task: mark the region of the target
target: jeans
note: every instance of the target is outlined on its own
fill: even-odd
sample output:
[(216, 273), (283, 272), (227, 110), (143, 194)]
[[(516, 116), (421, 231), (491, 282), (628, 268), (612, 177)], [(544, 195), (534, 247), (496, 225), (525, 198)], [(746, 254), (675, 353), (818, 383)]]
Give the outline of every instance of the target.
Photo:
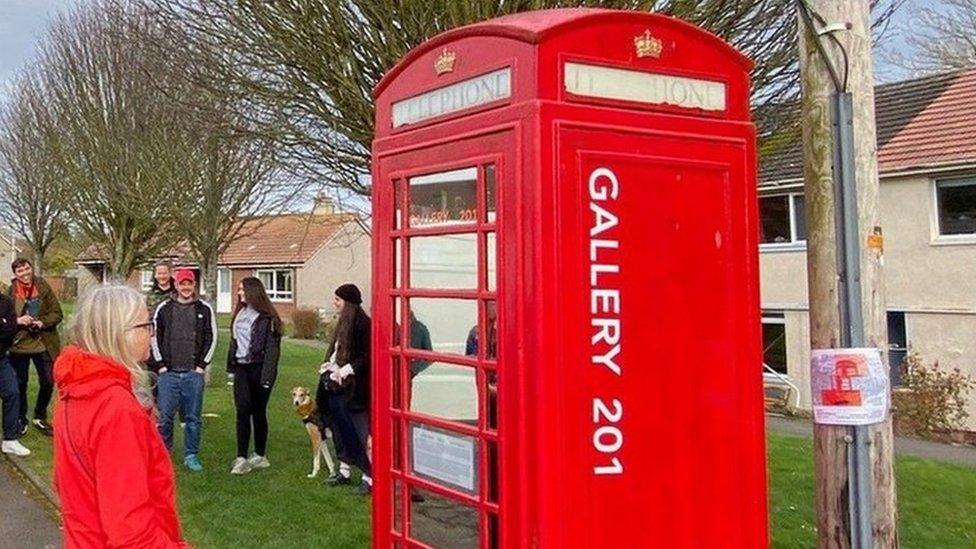
[(267, 407), (272, 388), (264, 388), (261, 384), (262, 363), (239, 365), (235, 368), (233, 383), (234, 398), (236, 413), (237, 456), (246, 458), (251, 434), (251, 427), (253, 422), (255, 453), (260, 456), (266, 456), (266, 449), (268, 434)]
[(337, 453), (340, 460), (358, 467), (365, 474), (371, 477), (371, 466), (368, 455), (366, 441), (368, 433), (356, 427), (357, 419), (363, 418), (361, 413), (354, 420), (354, 414), (347, 409), (348, 394), (343, 393), (329, 393), (327, 398), (333, 432), (338, 441), (336, 445)]
[(9, 360), (18, 378), (19, 394), (19, 418), (23, 425), (27, 424), (29, 367), (32, 360), (39, 380), (39, 389), (34, 409), (34, 418), (47, 421), (47, 409), (52, 397), (54, 384), (52, 372), (53, 360), (47, 351), (39, 353), (29, 354), (18, 354), (10, 353)]
[(201, 432), (201, 417), (204, 386), (204, 374), (195, 371), (187, 372), (172, 372), (168, 371), (159, 375), (157, 386), (158, 393), (157, 400), (157, 406), (159, 414), (159, 430), (167, 449), (172, 449), (173, 441), (173, 423), (178, 409), (185, 423), (184, 456), (198, 455)]
[(2, 416), (3, 440), (16, 440), (20, 438), (19, 423), (19, 404), (20, 400), (18, 380), (15, 372), (5, 357), (0, 356), (0, 399), (2, 399)]

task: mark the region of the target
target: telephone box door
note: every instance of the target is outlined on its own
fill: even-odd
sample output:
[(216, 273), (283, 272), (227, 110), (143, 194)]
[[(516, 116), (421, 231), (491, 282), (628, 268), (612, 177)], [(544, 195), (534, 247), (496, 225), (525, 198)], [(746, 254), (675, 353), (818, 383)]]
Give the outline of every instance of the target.
[(389, 516), (376, 517), (382, 524), (375, 541), (378, 546), (410, 546), (413, 541), (432, 547), (499, 547), (501, 496), (500, 441), (504, 431), (500, 419), (499, 389), (505, 382), (505, 343), (496, 336), (508, 310), (502, 296), (504, 283), (499, 277), (506, 261), (498, 254), (513, 227), (504, 221), (504, 188), (512, 179), (510, 133), (501, 131), (472, 140), (402, 152), (381, 159), (378, 172), (385, 179), (374, 188), (394, 195), (379, 202), (393, 205), (390, 225), (374, 228), (374, 244), (390, 262), (382, 267), (384, 280), (374, 281), (374, 288), (381, 288), (388, 298), (374, 300), (374, 323), (383, 341), (374, 364), (388, 364), (392, 375), (376, 375), (376, 391), (385, 410), (375, 419), (374, 456), (378, 477), (376, 505), (393, 510)]
[[(755, 208), (754, 186), (746, 175), (753, 152), (741, 128), (723, 136), (639, 130), (591, 131), (578, 124), (559, 132), (559, 223), (572, 237), (560, 239), (560, 273), (564, 283), (559, 305), (565, 328), (548, 347), (559, 354), (551, 367), (564, 373), (550, 378), (564, 381), (557, 392), (567, 415), (554, 429), (562, 456), (574, 456), (563, 505), (553, 518), (573, 516), (566, 524), (566, 543), (582, 547), (634, 547), (637, 539), (669, 547), (760, 547), (765, 545), (763, 514), (766, 499), (762, 453), (764, 444), (760, 396), (758, 292), (756, 287)], [(717, 509), (742, 509), (742, 514), (701, 515), (702, 500)], [(641, 524), (645, 537), (616, 524)], [(568, 430), (587, 426), (585, 437)]]

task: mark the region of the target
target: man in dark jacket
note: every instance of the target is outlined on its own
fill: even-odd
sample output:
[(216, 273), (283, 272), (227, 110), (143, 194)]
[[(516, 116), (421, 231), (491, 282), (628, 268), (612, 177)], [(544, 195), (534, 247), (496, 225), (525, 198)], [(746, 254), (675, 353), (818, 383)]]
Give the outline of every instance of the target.
[(51, 287), (41, 277), (35, 276), (31, 262), (21, 258), (12, 262), (12, 269), (15, 277), (8, 291), (8, 296), (13, 300), (19, 330), (10, 349), (10, 362), (17, 375), (20, 395), (19, 411), (22, 435), (27, 429), (28, 387), (30, 362), (33, 362), (38, 377), (39, 387), (32, 424), (45, 435), (51, 436), (53, 432), (47, 420), (47, 409), (53, 393), (53, 363), (60, 351), (60, 342), (58, 331), (63, 315), (59, 301)]
[(157, 398), (160, 432), (168, 449), (172, 449), (173, 427), (176, 410), (180, 410), (186, 425), (185, 432), (184, 464), (192, 471), (203, 470), (198, 457), (201, 426), (201, 418), (205, 370), (212, 360), (216, 346), (216, 317), (211, 306), (197, 297), (195, 273), (188, 269), (179, 269), (176, 274), (177, 297), (166, 301), (157, 308), (154, 314), (155, 335), (152, 342), (154, 364), (158, 367)]
[(27, 456), (31, 452), (18, 441), (21, 436), (19, 425), (19, 391), (16, 374), (7, 358), (7, 352), (18, 330), (17, 317), (13, 302), (6, 296), (0, 293), (0, 401), (2, 401), (2, 421), (3, 433), (2, 452), (19, 456)]
[[(173, 267), (171, 261), (165, 260), (154, 264), (153, 281), (151, 288), (146, 293), (147, 304), (150, 315), (153, 315), (156, 309), (165, 302), (171, 299), (176, 299), (177, 295), (176, 287), (172, 271)], [(147, 362), (147, 367), (152, 371), (158, 371), (160, 366), (156, 363), (152, 354)]]

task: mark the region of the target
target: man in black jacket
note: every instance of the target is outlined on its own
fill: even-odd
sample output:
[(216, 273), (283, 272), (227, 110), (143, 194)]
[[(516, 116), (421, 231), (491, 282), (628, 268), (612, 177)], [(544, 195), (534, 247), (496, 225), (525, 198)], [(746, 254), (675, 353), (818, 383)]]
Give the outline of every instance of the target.
[(17, 376), (7, 358), (7, 353), (14, 337), (18, 330), (17, 317), (13, 301), (5, 295), (0, 294), (0, 400), (2, 400), (2, 421), (3, 431), (2, 452), (23, 457), (29, 455), (30, 451), (19, 442), (21, 431), (19, 427), (19, 390)]
[(198, 457), (201, 426), (201, 418), (205, 370), (212, 360), (216, 345), (216, 317), (211, 306), (197, 297), (195, 273), (188, 269), (179, 269), (175, 276), (177, 291), (177, 298), (167, 300), (157, 308), (154, 314), (155, 335), (152, 342), (153, 364), (158, 368), (157, 399), (160, 432), (168, 449), (172, 448), (174, 418), (178, 408), (186, 425), (185, 436), (184, 465), (193, 472), (203, 470)]

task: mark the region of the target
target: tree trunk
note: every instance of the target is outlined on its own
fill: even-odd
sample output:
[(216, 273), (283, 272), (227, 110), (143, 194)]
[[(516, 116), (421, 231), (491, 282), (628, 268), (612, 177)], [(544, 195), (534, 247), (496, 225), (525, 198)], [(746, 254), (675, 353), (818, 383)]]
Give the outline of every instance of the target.
[[(200, 276), (200, 285), (201, 293), (200, 298), (206, 301), (212, 305), (216, 315), (217, 297), (217, 267), (218, 259), (215, 254), (201, 257), (199, 262)], [(212, 380), (212, 372), (214, 368), (213, 363), (205, 370), (205, 383), (209, 386)], [(215, 338), (220, 337), (220, 333), (214, 333)], [(215, 355), (214, 360), (218, 359)]]
[(42, 276), (44, 270), (43, 265), (45, 252), (43, 248), (36, 246), (31, 246), (32, 259), (33, 263), (32, 267), (34, 272), (36, 276)]
[[(831, 95), (835, 90), (823, 59), (817, 50), (810, 30), (801, 23), (800, 54), (802, 90), (805, 194), (808, 229), (807, 255), (809, 279), (811, 347), (815, 349), (836, 348), (840, 343), (837, 249), (834, 219)], [(870, 23), (869, 3), (862, 0), (809, 0), (809, 6), (829, 23), (850, 22), (853, 28), (835, 34), (849, 55), (848, 90), (853, 96), (854, 139), (859, 239), (861, 243), (860, 266), (865, 345), (886, 351), (886, 315), (882, 273), (882, 246), (867, 246), (869, 236), (876, 228), (880, 232), (878, 213), (879, 182), (877, 168), (873, 85), (869, 27)], [(848, 453), (853, 449), (846, 440), (848, 428), (841, 426), (816, 425), (814, 445), (819, 548), (850, 548)], [(870, 427), (873, 546), (879, 548), (898, 547), (891, 417)], [(843, 60), (835, 44), (824, 36), (825, 50), (844, 79)]]

